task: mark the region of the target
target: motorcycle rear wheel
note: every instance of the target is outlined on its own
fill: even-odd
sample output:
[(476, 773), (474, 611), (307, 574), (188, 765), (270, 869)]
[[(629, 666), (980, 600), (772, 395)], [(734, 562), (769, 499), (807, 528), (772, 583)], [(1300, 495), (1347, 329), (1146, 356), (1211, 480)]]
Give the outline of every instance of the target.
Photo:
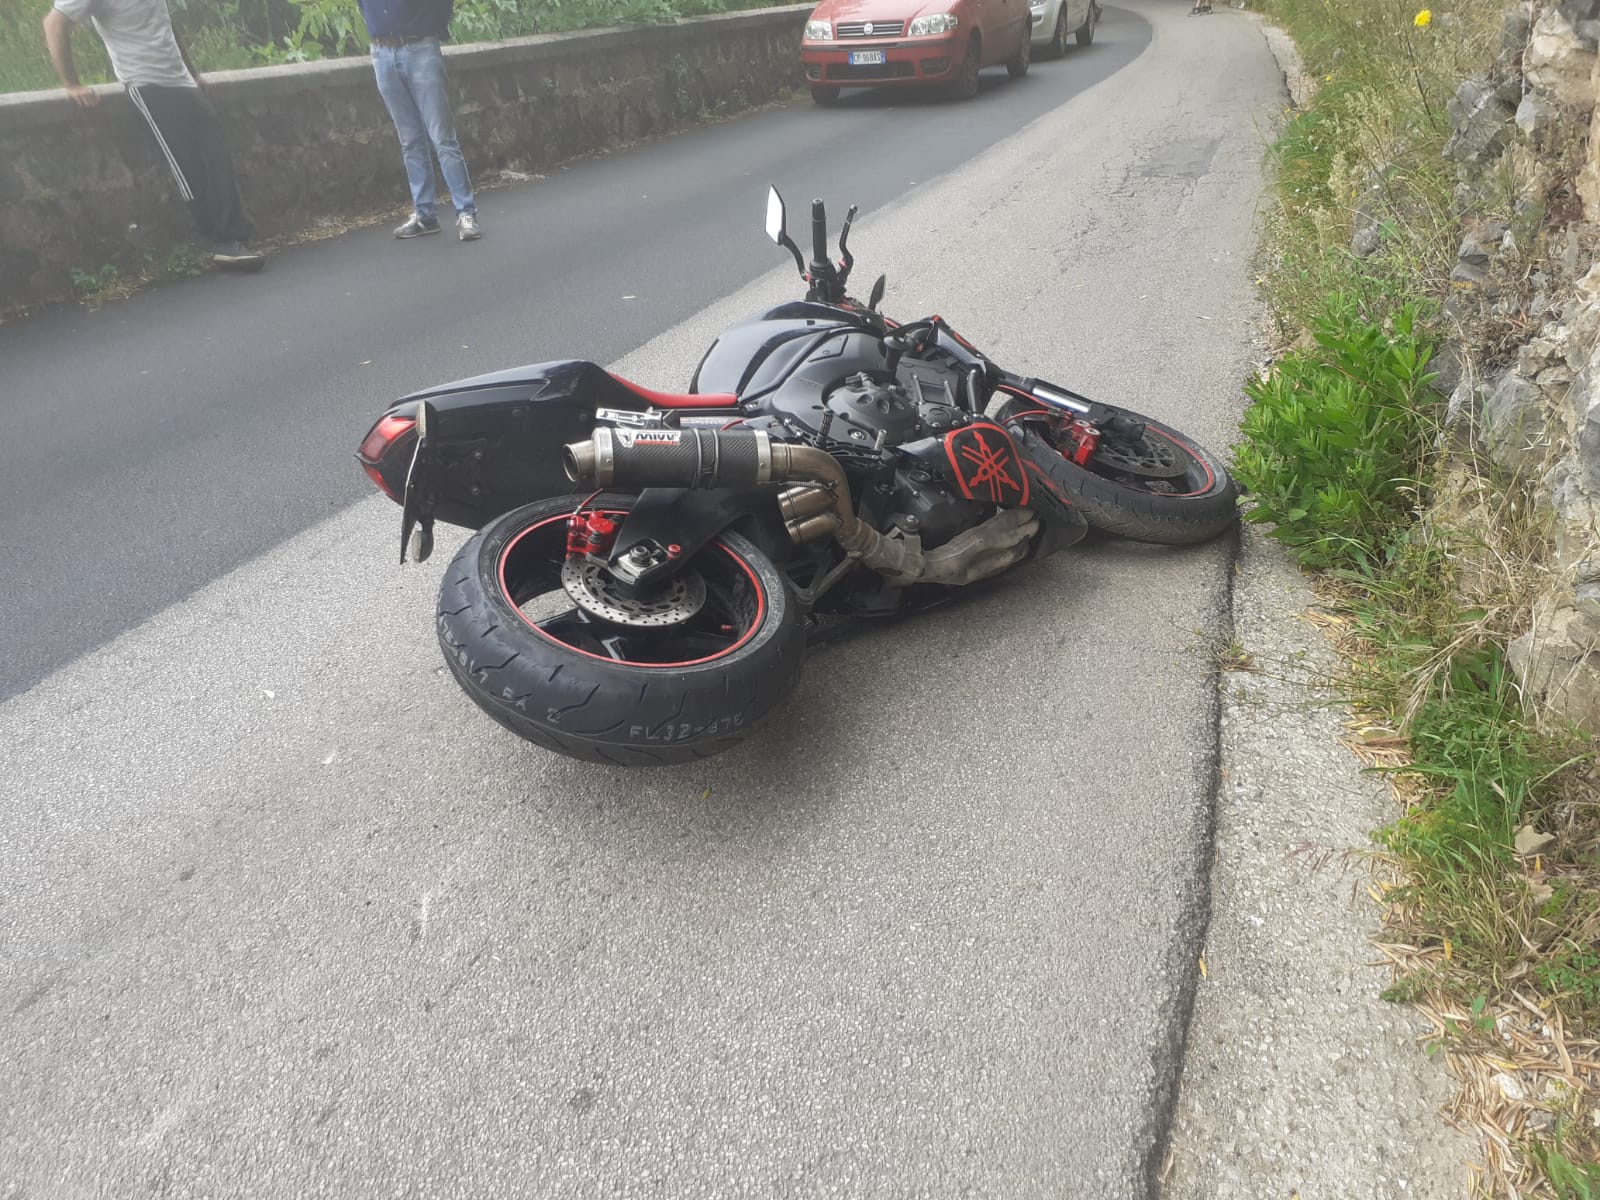
[[(554, 497), (514, 510), (490, 523), (464, 545), (443, 577), (436, 621), (441, 649), (456, 680), (480, 708), (511, 732), (546, 749), (585, 761), (628, 766), (660, 766), (699, 761), (734, 747), (776, 709), (797, 683), (804, 647), (803, 623), (780, 572), (749, 540), (727, 530), (697, 554), (686, 569), (704, 582), (704, 600), (696, 614), (681, 623), (650, 626), (612, 622), (577, 606), (562, 587), (568, 519), (581, 503), (578, 496)], [(635, 497), (605, 493), (585, 503), (586, 510), (622, 517)]]
[(1051, 484), (1097, 530), (1141, 542), (1170, 545), (1200, 544), (1219, 536), (1237, 523), (1237, 487), (1222, 462), (1186, 435), (1145, 415), (1108, 405), (1104, 406), (1146, 426), (1138, 442), (1104, 434), (1086, 464), (1080, 465), (1062, 449), (1055, 427), (1060, 415), (1020, 396), (1001, 409), (1000, 422), (1022, 435), (1036, 462), (1043, 461)]

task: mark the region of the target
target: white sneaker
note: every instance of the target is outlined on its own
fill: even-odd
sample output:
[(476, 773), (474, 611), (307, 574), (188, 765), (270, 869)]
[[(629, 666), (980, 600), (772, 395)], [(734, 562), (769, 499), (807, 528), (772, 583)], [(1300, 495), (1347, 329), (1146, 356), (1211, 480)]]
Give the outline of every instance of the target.
[(464, 242), (479, 239), (482, 234), (475, 214), (463, 212), (457, 216), (456, 223), (459, 240)]
[(414, 212), (405, 222), (394, 230), (394, 237), (400, 239), (408, 239), (440, 232), (440, 227), (437, 217), (423, 218)]

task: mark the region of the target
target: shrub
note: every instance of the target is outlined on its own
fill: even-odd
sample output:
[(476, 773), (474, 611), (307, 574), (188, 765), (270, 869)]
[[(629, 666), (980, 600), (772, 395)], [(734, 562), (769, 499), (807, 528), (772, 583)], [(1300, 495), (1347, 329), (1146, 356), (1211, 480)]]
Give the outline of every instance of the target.
[(1291, 547), (1304, 565), (1322, 568), (1369, 565), (1397, 528), (1411, 520), (1418, 491), (1417, 478), (1432, 423), (1428, 365), (1433, 346), (1419, 327), (1415, 304), (1400, 308), (1387, 330), (1362, 318), (1355, 304), (1338, 294), (1328, 299), (1313, 328), (1314, 345), (1288, 354), (1270, 374), (1246, 386), (1252, 403), (1241, 426), (1245, 441), (1237, 448), (1236, 473), (1254, 500), (1247, 520), (1275, 525), (1271, 535)]

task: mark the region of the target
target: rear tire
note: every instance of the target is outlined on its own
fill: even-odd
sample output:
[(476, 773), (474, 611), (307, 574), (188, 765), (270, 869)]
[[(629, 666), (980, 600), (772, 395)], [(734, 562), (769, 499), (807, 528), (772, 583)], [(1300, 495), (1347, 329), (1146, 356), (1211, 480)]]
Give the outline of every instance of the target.
[(1067, 40), (1070, 32), (1065, 24), (1066, 14), (1066, 0), (1062, 0), (1048, 50), (1049, 57), (1059, 59), (1065, 55), (1067, 47)]
[(837, 103), (840, 96), (841, 87), (826, 85), (812, 85), (810, 89), (812, 98), (815, 104), (820, 107), (830, 107)]
[[(579, 504), (577, 496), (550, 498), (506, 513), (469, 540), (446, 571), (436, 618), (440, 647), (454, 677), (477, 705), (507, 729), (532, 743), (570, 757), (610, 765), (657, 766), (698, 761), (734, 747), (778, 707), (797, 683), (804, 647), (804, 627), (781, 574), (750, 541), (727, 530), (694, 557), (709, 594), (701, 613), (682, 625), (651, 629), (614, 625), (585, 615), (553, 584), (565, 555), (566, 519)], [(634, 497), (610, 494), (594, 498), (589, 509), (626, 512)], [(528, 614), (534, 596), (553, 596), (552, 608), (568, 605), (571, 612)], [(608, 657), (620, 645), (625, 660)]]
[[(1000, 422), (1021, 435), (1029, 456), (1045, 470), (1052, 485), (1095, 529), (1140, 542), (1170, 545), (1202, 544), (1225, 532), (1237, 523), (1237, 489), (1225, 466), (1212, 454), (1175, 429), (1130, 410), (1105, 406), (1145, 424), (1146, 432), (1138, 445), (1123, 444), (1106, 435), (1085, 467), (1062, 454), (1050, 438), (1049, 424), (1031, 416), (1015, 421), (1011, 414), (1038, 408), (1033, 402), (1018, 400), (1005, 408)], [(1166, 478), (1142, 479), (1134, 465), (1141, 454), (1165, 464)], [(1188, 491), (1169, 491), (1165, 488), (1184, 488)]]

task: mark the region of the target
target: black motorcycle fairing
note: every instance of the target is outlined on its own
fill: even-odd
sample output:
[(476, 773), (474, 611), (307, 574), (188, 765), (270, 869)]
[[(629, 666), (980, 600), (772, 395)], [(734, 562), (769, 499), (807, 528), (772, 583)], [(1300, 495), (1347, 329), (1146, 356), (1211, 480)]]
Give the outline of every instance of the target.
[(695, 372), (690, 387), (690, 392), (732, 392), (744, 399), (756, 399), (783, 382), (792, 368), (805, 358), (811, 347), (834, 331), (858, 329), (882, 335), (888, 327), (882, 316), (869, 310), (809, 301), (795, 301), (781, 304), (728, 328), (707, 350)]
[(827, 425), (830, 440), (848, 443), (848, 438), (871, 445), (880, 426), (874, 418), (890, 414), (878, 412), (876, 403), (833, 405), (832, 394), (854, 377), (864, 375), (881, 383), (893, 380), (883, 342), (869, 333), (851, 330), (836, 330), (806, 353), (762, 399), (762, 407), (800, 433), (819, 435)]
[[(584, 438), (593, 428), (598, 407), (643, 410), (647, 403), (592, 361), (568, 360), (537, 364), (485, 375), (412, 393), (391, 406), (373, 427), (392, 416), (414, 418), (421, 401), (430, 404), (429, 453), (422, 478), (413, 478), (412, 489), (426, 488), (434, 498), (432, 515), (448, 523), (475, 530), (510, 508), (573, 490), (560, 464), (563, 444)], [(404, 493), (415, 446), (414, 432), (393, 440), (378, 460), (362, 460), (382, 477), (385, 490), (397, 498)]]

